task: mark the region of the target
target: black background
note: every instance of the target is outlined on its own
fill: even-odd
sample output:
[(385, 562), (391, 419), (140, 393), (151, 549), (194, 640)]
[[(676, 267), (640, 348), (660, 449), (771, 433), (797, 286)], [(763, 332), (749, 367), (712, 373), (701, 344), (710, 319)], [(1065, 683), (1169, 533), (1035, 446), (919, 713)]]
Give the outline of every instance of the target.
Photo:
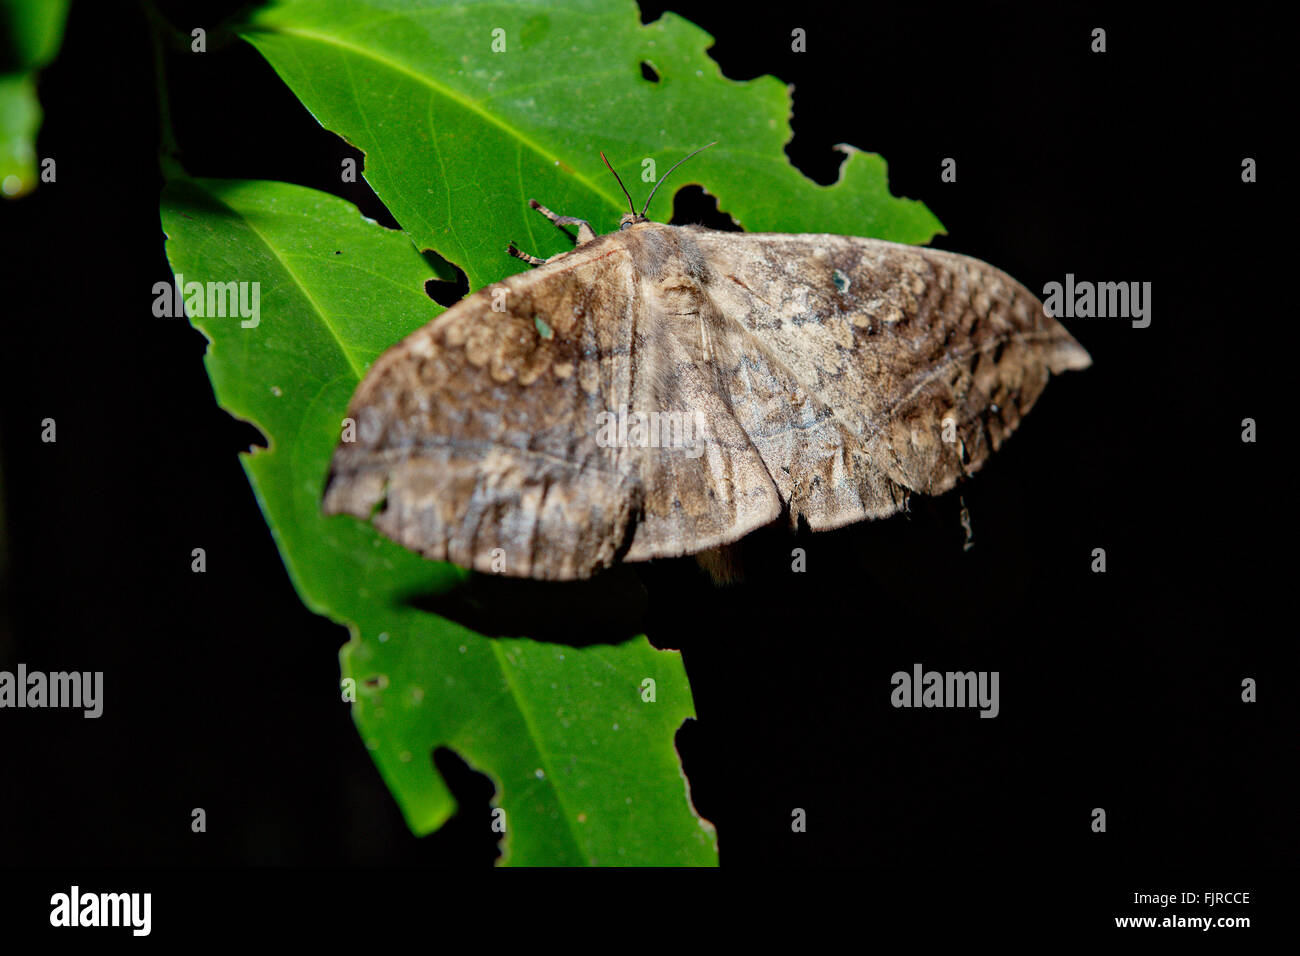
[[(886, 157), (893, 193), (924, 200), (948, 229), (934, 244), (989, 260), (1035, 289), (1062, 278), (1153, 283), (1151, 327), (1108, 318), (1065, 321), (1096, 364), (1054, 380), (1015, 436), (971, 482), (939, 499), (913, 498), (911, 515), (790, 542), (783, 532), (762, 532), (746, 542), (747, 584), (714, 591), (687, 560), (644, 569), (651, 641), (683, 649), (699, 716), (677, 735), (697, 809), (717, 825), (722, 865), (850, 864), (1051, 882), (1100, 865), (1125, 893), (1154, 871), (1242, 881), (1295, 861), (1295, 627), (1289, 611), (1293, 476), (1276, 451), (1294, 437), (1285, 389), (1294, 318), (1279, 183), (1288, 173), (1273, 127), (1287, 115), (1268, 21), (1225, 16), (1212, 22), (1103, 9), (796, 4), (773, 12), (673, 4), (717, 39), (712, 54), (735, 80), (771, 73), (795, 85), (791, 160), (818, 182), (833, 182), (843, 141)], [(346, 634), (297, 600), (236, 456), (260, 436), (216, 407), (201, 361), (205, 342), (185, 322), (152, 317), (152, 284), (170, 278), (159, 227), (154, 76), (145, 22), (132, 4), (74, 4), (61, 57), (42, 75), (40, 155), (58, 158), (58, 182), (3, 208), (3, 462), (7, 554), (0, 668), (104, 670), (108, 705), (99, 721), (70, 712), (4, 712), (0, 862), (7, 865), (342, 864), (491, 865), (497, 850), (488, 825), (492, 784), (450, 755), (438, 755), (462, 809), (438, 834), (411, 837), (338, 698), (336, 653)], [(396, 225), (366, 186), (338, 183), (339, 159), (357, 152), (319, 127), (251, 47), (211, 34), (209, 54), (169, 57), (171, 100), (184, 164), (191, 174), (286, 180), (343, 195), (380, 222)], [(918, 663), (940, 670), (990, 669), (1001, 673), (1001, 716), (891, 708), (889, 675)], [(168, 4), (161, 8), (178, 25), (215, 24), (233, 4)], [(674, 222), (720, 221), (696, 188), (680, 193)], [(975, 546), (963, 552), (959, 496), (970, 509)], [(790, 547), (807, 548), (808, 573), (790, 574)], [(207, 808), (209, 832), (190, 833), (190, 808)], [(1089, 52), (1092, 27), (1108, 29), (1108, 52)], [(190, 573), (191, 548), (207, 549), (208, 573)], [(1241, 703), (1242, 678), (1258, 680), (1259, 703)], [(58, 444), (39, 441), (44, 417), (58, 420)], [(1245, 156), (1259, 160), (1259, 183), (1241, 182)], [(940, 182), (942, 158), (957, 159), (958, 182)], [(808, 811), (808, 833), (791, 833), (793, 807)], [(1258, 421), (1259, 443), (1240, 441), (1244, 417)], [(1092, 808), (1106, 808), (1108, 832), (1091, 832)], [(807, 53), (790, 51), (792, 28), (807, 30)], [(1108, 572), (1089, 571), (1095, 547), (1106, 548)]]

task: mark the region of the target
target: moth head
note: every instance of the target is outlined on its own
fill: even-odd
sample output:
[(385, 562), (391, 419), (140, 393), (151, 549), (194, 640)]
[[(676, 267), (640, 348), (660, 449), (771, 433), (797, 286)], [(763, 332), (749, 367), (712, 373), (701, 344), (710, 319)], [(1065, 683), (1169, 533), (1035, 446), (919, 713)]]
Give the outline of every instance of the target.
[(640, 212), (637, 212), (633, 201), (622, 181), (601, 150), (600, 155), (602, 160), (615, 178), (628, 201), (631, 212), (621, 217), (619, 227), (620, 231), (625, 230), (638, 223), (648, 221), (645, 215), (651, 200), (655, 192), (665, 179), (682, 163), (711, 146), (716, 145), (715, 141), (695, 150), (673, 164), (665, 174), (655, 183)]

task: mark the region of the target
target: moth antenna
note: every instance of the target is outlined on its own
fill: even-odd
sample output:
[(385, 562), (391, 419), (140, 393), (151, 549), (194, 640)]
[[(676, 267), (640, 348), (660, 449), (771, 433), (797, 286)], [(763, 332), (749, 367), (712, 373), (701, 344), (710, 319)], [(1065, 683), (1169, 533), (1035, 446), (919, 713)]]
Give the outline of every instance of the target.
[(646, 200), (640, 215), (643, 219), (655, 192), (659, 187), (677, 167), (689, 159), (706, 149), (717, 144), (718, 141), (714, 141), (695, 150), (676, 162), (669, 169), (655, 184)]
[(614, 176), (620, 187), (628, 200), (631, 213), (636, 214), (635, 206), (633, 201), (622, 181), (602, 151), (600, 151), (600, 155), (605, 164)]

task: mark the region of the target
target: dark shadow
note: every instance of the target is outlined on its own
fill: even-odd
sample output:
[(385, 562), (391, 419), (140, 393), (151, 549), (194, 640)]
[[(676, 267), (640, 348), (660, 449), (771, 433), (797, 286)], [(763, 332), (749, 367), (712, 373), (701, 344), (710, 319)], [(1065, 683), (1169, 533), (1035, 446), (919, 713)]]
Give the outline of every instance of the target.
[(589, 580), (569, 582), (545, 582), (474, 573), (464, 585), (438, 595), (408, 595), (402, 603), (449, 619), (488, 637), (525, 637), (577, 647), (621, 643), (644, 632), (648, 597), (634, 569), (628, 566), (617, 566)]

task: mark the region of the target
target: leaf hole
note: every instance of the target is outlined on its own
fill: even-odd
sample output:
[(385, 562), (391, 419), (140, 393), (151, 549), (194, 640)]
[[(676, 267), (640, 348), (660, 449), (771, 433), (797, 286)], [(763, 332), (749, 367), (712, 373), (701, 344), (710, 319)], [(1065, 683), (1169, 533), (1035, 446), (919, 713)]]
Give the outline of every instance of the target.
[(646, 80), (653, 83), (658, 83), (660, 79), (659, 74), (649, 62), (641, 60), (640, 67), (642, 77)]
[(700, 185), (686, 185), (674, 194), (673, 213), (670, 223), (676, 225), (701, 225), (718, 231), (742, 231), (740, 226), (727, 212), (719, 210), (716, 197), (708, 193)]
[(370, 512), (369, 519), (372, 520), (377, 516), (387, 510), (390, 479), (385, 478), (384, 484), (380, 494), (372, 506)]
[(454, 305), (467, 295), (469, 291), (469, 285), (466, 273), (462, 270), (453, 266), (457, 277), (453, 280), (447, 280), (436, 278), (426, 280), (424, 290), (429, 297), (438, 304), (444, 307), (450, 307)]

